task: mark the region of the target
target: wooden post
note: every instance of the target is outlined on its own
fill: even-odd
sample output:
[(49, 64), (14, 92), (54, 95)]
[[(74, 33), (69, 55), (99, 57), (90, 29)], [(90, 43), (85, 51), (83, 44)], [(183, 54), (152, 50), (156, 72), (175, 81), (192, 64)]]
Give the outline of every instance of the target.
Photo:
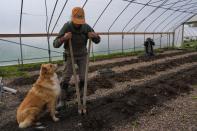
[(173, 36), (172, 41), (172, 46), (174, 49), (175, 41), (175, 32), (174, 30), (173, 34), (172, 38)]
[(162, 33), (160, 36), (160, 48), (161, 50), (161, 46), (162, 38)]
[(0, 102), (2, 102), (3, 92), (3, 86), (2, 81), (2, 77), (0, 77)]
[(135, 53), (135, 28), (134, 30), (134, 46), (133, 44), (134, 47), (133, 48)]
[(124, 52), (124, 34), (122, 34), (122, 55)]
[(182, 29), (182, 37), (181, 46), (183, 46), (184, 40), (184, 24), (183, 22)]
[(169, 33), (169, 45), (171, 48), (171, 35)]
[(166, 35), (167, 39), (167, 49), (169, 47), (168, 44), (169, 40), (168, 42), (168, 34)]
[(110, 50), (109, 43), (109, 31), (108, 33), (108, 56), (110, 54)]

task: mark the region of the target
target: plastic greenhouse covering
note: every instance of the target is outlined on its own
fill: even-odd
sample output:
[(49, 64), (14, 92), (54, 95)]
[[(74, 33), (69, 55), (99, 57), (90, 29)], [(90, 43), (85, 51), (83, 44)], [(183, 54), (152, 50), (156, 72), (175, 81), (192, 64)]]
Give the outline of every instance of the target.
[[(0, 0), (0, 14), (1, 18), (0, 23), (0, 34), (47, 34), (58, 33), (66, 21), (70, 21), (72, 8), (78, 6), (84, 8), (85, 12), (86, 23), (87, 23), (94, 28), (95, 32), (103, 32), (107, 34), (101, 36), (102, 42), (98, 45), (94, 45), (91, 52), (97, 54), (109, 53), (120, 50), (126, 51), (137, 50), (143, 48), (144, 39), (148, 37), (152, 37), (158, 47), (164, 47), (169, 43), (173, 44), (173, 31), (174, 33), (174, 44), (178, 45), (180, 44), (183, 33), (185, 37), (197, 37), (197, 28), (186, 25), (182, 27), (183, 23), (196, 16), (197, 12), (197, 0), (30, 0)], [(15, 64), (22, 60), (21, 53), (21, 50), (23, 55), (24, 63), (47, 61), (49, 56), (48, 57), (49, 43), (52, 59), (53, 60), (62, 59), (63, 48), (58, 49), (54, 49), (52, 45), (55, 36), (50, 36), (48, 45), (47, 42), (47, 36), (39, 37), (6, 37), (0, 36), (0, 56), (1, 65), (11, 64)], [(135, 32), (140, 32), (142, 35), (136, 35), (132, 34), (128, 35), (121, 35), (121, 31), (122, 33)], [(106, 35), (110, 32), (119, 32), (120, 34), (116, 35)], [(162, 32), (168, 33), (170, 34), (162, 34)], [(149, 32), (151, 34), (142, 34)], [(184, 32), (182, 32), (182, 28), (184, 28)], [(21, 43), (23, 48), (20, 48)], [(38, 58), (43, 57), (43, 60)], [(12, 51), (12, 54), (8, 53)]]

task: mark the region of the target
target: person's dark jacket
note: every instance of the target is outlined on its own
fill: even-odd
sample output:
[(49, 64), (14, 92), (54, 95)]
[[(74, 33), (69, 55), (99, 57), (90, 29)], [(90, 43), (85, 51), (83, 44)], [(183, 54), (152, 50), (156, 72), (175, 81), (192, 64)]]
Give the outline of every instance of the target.
[[(87, 47), (86, 49), (88, 37), (88, 32), (94, 32), (94, 30), (87, 24), (83, 24), (79, 29), (74, 27), (73, 23), (69, 21), (70, 22), (65, 23), (61, 30), (60, 31), (58, 35), (55, 39), (53, 43), (54, 48), (59, 48), (62, 44), (59, 40), (59, 38), (63, 37), (65, 33), (70, 32), (72, 33), (72, 39), (71, 39), (73, 51), (74, 56), (82, 56), (87, 54)], [(68, 56), (70, 54), (68, 40), (66, 41), (64, 41), (64, 46), (65, 52)], [(100, 38), (99, 36), (96, 38), (92, 38), (92, 41), (97, 44), (98, 43), (100, 42)]]
[(144, 43), (145, 49), (147, 54), (149, 54), (149, 53), (153, 54), (153, 47), (155, 44), (155, 43), (152, 39), (148, 38)]

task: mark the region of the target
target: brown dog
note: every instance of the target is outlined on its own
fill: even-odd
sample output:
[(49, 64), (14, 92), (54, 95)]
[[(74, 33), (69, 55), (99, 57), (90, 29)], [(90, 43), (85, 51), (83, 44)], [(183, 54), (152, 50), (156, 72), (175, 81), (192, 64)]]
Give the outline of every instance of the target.
[(55, 110), (57, 100), (60, 94), (60, 86), (59, 81), (55, 72), (57, 68), (57, 65), (53, 64), (42, 64), (40, 72), (40, 75), (36, 82), (34, 84), (32, 88), (28, 93), (24, 100), (23, 101), (20, 105), (17, 111), (17, 121), (19, 125), (20, 128), (25, 128), (31, 126), (37, 120), (38, 120), (41, 114), (46, 107), (50, 113), (51, 116), (54, 121), (58, 121), (59, 120), (55, 115), (56, 111)]

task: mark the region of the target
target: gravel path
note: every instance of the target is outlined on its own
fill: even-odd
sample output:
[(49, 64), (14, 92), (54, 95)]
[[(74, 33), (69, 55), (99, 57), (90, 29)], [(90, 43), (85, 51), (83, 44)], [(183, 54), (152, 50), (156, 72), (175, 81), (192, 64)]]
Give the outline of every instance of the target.
[(156, 106), (152, 107), (152, 109), (145, 113), (141, 114), (139, 118), (137, 120), (128, 122), (123, 124), (116, 127), (115, 127), (114, 131), (197, 131), (197, 87), (188, 95), (189, 94), (184, 94), (171, 101), (168, 101), (161, 106)]

